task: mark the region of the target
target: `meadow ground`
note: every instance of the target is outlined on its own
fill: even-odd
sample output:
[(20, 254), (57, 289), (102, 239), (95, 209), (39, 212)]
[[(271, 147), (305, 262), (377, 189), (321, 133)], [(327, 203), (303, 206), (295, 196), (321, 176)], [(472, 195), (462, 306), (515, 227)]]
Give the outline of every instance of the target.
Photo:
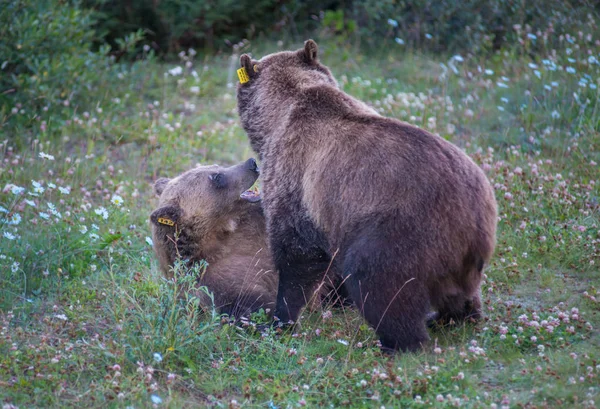
[[(184, 53), (179, 64), (160, 65), (151, 58), (98, 74), (85, 104), (74, 104), (67, 93), (59, 104), (37, 107), (34, 101), (20, 101), (0, 118), (16, 132), (0, 144), (0, 401), (5, 407), (252, 407), (269, 408), (322, 407), (470, 407), (477, 408), (556, 407), (594, 408), (600, 406), (600, 192), (600, 93), (600, 44), (585, 33), (564, 36), (556, 50), (542, 47), (533, 58), (527, 48), (542, 42), (544, 33), (523, 33), (523, 44), (493, 57), (424, 55), (407, 51), (393, 42), (375, 55), (367, 56), (335, 43), (321, 43), (322, 61), (331, 67), (342, 88), (385, 114), (421, 126), (461, 146), (484, 169), (496, 191), (499, 208), (498, 246), (483, 283), (486, 319), (481, 322), (431, 330), (432, 342), (418, 353), (383, 356), (372, 331), (352, 308), (306, 311), (298, 333), (280, 334), (258, 331), (255, 324), (265, 322), (264, 313), (254, 316), (254, 322), (235, 327), (209, 311), (199, 312), (195, 298), (176, 299), (179, 282), (161, 279), (151, 247), (148, 217), (155, 203), (150, 182), (160, 176), (172, 176), (199, 163), (232, 163), (252, 156), (235, 111), (234, 56), (201, 57), (193, 52)], [(58, 111), (68, 120), (56, 120)]]

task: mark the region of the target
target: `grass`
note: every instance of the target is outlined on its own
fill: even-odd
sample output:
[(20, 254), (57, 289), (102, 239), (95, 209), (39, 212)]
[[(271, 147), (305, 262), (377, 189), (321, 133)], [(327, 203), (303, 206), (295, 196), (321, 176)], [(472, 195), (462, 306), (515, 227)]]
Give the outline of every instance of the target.
[(389, 115), (433, 131), (464, 148), (485, 171), (496, 189), (500, 216), (497, 249), (483, 284), (486, 319), (479, 323), (440, 328), (431, 332), (432, 342), (417, 354), (382, 355), (373, 332), (352, 308), (304, 311), (301, 329), (292, 335), (258, 331), (256, 324), (266, 322), (260, 313), (252, 323), (236, 326), (208, 311), (201, 312), (194, 297), (176, 298), (182, 283), (161, 278), (149, 241), (148, 217), (155, 203), (150, 183), (159, 176), (172, 176), (199, 163), (232, 163), (253, 156), (236, 116), (232, 58), (186, 55), (179, 64), (160, 64), (150, 59), (119, 67), (120, 75), (102, 76), (89, 85), (86, 105), (76, 106), (59, 101), (48, 104), (48, 110), (29, 112), (27, 100), (4, 111), (5, 140), (0, 146), (0, 209), (3, 213), (0, 260), (0, 401), (7, 407), (267, 407), (497, 407), (596, 407), (599, 399), (600, 353), (600, 242), (599, 223), (600, 145), (599, 66), (589, 55), (598, 57), (598, 44), (576, 36), (561, 49), (533, 58), (516, 48), (490, 58), (430, 56), (397, 48), (367, 56), (331, 43), (322, 43), (322, 60), (330, 66), (344, 90)]

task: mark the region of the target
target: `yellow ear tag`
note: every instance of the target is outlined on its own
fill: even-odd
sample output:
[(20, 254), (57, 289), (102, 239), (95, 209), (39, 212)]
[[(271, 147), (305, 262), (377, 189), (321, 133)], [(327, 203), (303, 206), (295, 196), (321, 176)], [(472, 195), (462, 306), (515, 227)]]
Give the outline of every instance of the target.
[(175, 224), (175, 222), (170, 219), (166, 218), (161, 218), (160, 216), (157, 220), (158, 223), (170, 226), (174, 226)]
[(240, 83), (243, 84), (249, 82), (250, 79), (246, 70), (245, 67), (243, 67), (239, 69), (238, 68), (237, 72), (239, 79)]

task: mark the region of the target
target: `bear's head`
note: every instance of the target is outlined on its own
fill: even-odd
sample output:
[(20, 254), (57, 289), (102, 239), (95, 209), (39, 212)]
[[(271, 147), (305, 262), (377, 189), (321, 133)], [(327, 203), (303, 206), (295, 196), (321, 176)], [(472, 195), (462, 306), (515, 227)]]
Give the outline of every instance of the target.
[(286, 51), (274, 53), (263, 57), (258, 61), (245, 54), (240, 57), (240, 63), (241, 67), (238, 71), (240, 82), (237, 88), (237, 95), (238, 111), (242, 125), (247, 133), (253, 150), (260, 155), (264, 141), (273, 131), (285, 116), (285, 111), (293, 102), (294, 95), (303, 88), (322, 85), (338, 87), (337, 82), (328, 68), (320, 63), (318, 59), (318, 47), (315, 41), (307, 40), (303, 48), (296, 51)]
[(259, 170), (255, 159), (250, 159), (245, 162), (231, 167), (222, 167), (217, 165), (196, 167), (172, 179), (160, 178), (155, 182), (154, 189), (159, 198), (159, 206), (149, 217), (156, 229), (164, 229), (168, 231), (172, 229), (189, 229), (188, 233), (202, 234), (214, 229), (219, 223), (226, 229), (230, 221), (231, 215), (243, 211), (244, 207), (261, 200), (257, 193), (248, 191), (256, 181), (259, 175)]

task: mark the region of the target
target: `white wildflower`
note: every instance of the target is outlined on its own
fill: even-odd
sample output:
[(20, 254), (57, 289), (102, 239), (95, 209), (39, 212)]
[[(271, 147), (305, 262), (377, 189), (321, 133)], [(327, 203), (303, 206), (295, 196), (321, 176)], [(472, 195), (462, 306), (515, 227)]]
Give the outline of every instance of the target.
[(47, 154), (43, 152), (40, 152), (39, 155), (39, 157), (43, 159), (47, 159), (52, 161), (56, 159), (55, 158), (53, 155)]
[(15, 213), (9, 218), (8, 223), (11, 225), (19, 225), (22, 219), (20, 215), (21, 214)]
[(34, 181), (32, 179), (32, 184), (34, 188), (33, 191), (34, 195), (41, 194), (45, 191), (40, 182)]
[(11, 190), (11, 191), (14, 195), (18, 195), (24, 192), (25, 190), (25, 188), (14, 185), (12, 185)]
[(173, 68), (168, 71), (170, 75), (175, 76), (181, 75), (183, 73), (183, 69), (179, 66)]
[(117, 195), (113, 195), (111, 199), (111, 202), (115, 205), (120, 207), (124, 202), (123, 198), (121, 196)]
[(108, 218), (108, 212), (104, 207), (100, 207), (94, 210), (94, 211), (97, 215), (101, 216), (104, 220), (107, 220)]

